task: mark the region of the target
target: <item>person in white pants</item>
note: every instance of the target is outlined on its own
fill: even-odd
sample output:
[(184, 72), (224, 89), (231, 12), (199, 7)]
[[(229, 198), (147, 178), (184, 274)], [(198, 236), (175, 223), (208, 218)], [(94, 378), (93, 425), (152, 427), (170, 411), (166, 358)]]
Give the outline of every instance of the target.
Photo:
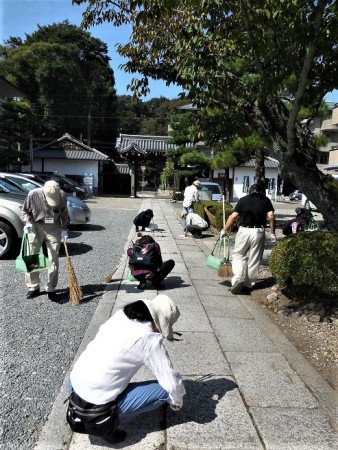
[(268, 217), (270, 228), (270, 241), (276, 243), (275, 228), (275, 220), (274, 209), (269, 198), (265, 196), (264, 186), (259, 183), (252, 185), (247, 196), (241, 198), (236, 205), (233, 212), (227, 220), (221, 233), (221, 237), (225, 236), (238, 216), (240, 220), (240, 226), (235, 239), (234, 250), (232, 256), (232, 263), (233, 277), (231, 281), (232, 285), (231, 293), (238, 294), (244, 290), (249, 291), (253, 288), (258, 277), (259, 266), (263, 255), (265, 240), (265, 228)]
[[(21, 219), (24, 224), (24, 231), (28, 236), (28, 240), (33, 254), (37, 252), (42, 243), (46, 242), (47, 251), (51, 266), (48, 270), (48, 279), (45, 288), (49, 299), (55, 302), (56, 298), (55, 289), (58, 283), (59, 265), (59, 252), (61, 241), (66, 241), (68, 237), (68, 224), (69, 220), (68, 216), (67, 199), (66, 193), (61, 190), (57, 182), (50, 180), (45, 183), (43, 187), (34, 189), (29, 192), (22, 207), (22, 214)], [(40, 272), (25, 273), (25, 280), (28, 291), (26, 297), (32, 299), (40, 294)]]

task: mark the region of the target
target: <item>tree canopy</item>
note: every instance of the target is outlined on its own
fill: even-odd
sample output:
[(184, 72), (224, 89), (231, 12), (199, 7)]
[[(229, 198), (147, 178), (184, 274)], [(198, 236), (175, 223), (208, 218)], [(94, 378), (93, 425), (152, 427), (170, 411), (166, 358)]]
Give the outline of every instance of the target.
[(142, 73), (142, 79), (132, 81), (132, 87), (142, 93), (147, 91), (149, 77), (176, 83), (186, 90), (190, 99), (204, 111), (208, 123), (215, 123), (214, 128), (201, 126), (205, 140), (219, 144), (226, 143), (235, 138), (238, 127), (247, 128), (247, 135), (255, 134), (262, 139), (269, 154), (279, 160), (282, 178), (292, 182), (304, 192), (317, 206), (327, 221), (329, 228), (338, 230), (338, 193), (328, 176), (324, 176), (316, 167), (317, 149), (312, 134), (298, 122), (298, 113), (303, 106), (314, 112), (326, 94), (337, 88), (338, 72), (338, 2), (331, 0), (229, 0), (204, 0), (200, 2), (188, 0), (183, 3), (177, 0), (139, 0), (106, 2), (99, 0), (73, 0), (73, 4), (87, 3), (88, 7), (83, 17), (83, 25), (89, 27), (107, 20), (117, 26), (129, 22), (132, 27), (132, 35), (129, 43), (118, 46), (118, 52), (128, 59), (124, 67), (128, 73)]
[(66, 22), (40, 27), (23, 41), (19, 38), (11, 37), (0, 48), (0, 75), (12, 82), (25, 93), (32, 105), (34, 121), (31, 132), (37, 136), (54, 137), (67, 132), (78, 138), (82, 137), (90, 143), (94, 137), (113, 141), (114, 137), (112, 132), (117, 130), (114, 126), (115, 106), (114, 74), (109, 64), (108, 49), (106, 44), (98, 39), (94, 38), (88, 32)]

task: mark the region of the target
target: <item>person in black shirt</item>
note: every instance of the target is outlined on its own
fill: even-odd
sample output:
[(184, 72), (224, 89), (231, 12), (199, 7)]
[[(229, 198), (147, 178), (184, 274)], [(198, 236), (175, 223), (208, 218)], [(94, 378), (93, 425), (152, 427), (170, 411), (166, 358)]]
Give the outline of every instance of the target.
[(238, 216), (240, 220), (240, 227), (235, 239), (235, 243), (232, 258), (232, 268), (234, 276), (231, 281), (232, 285), (231, 293), (238, 294), (244, 289), (248, 290), (252, 289), (258, 277), (258, 272), (264, 249), (266, 221), (268, 217), (270, 226), (270, 236), (271, 242), (276, 242), (274, 209), (270, 200), (265, 195), (264, 186), (260, 184), (254, 184), (251, 187), (247, 196), (241, 198), (236, 205), (233, 212), (225, 223), (224, 228), (221, 232), (221, 237), (225, 236)]
[(140, 212), (135, 218), (133, 222), (136, 228), (136, 232), (138, 232), (141, 227), (141, 231), (145, 231), (145, 229), (149, 227), (151, 219), (152, 219), (154, 215), (152, 210), (151, 209), (147, 209), (147, 210)]

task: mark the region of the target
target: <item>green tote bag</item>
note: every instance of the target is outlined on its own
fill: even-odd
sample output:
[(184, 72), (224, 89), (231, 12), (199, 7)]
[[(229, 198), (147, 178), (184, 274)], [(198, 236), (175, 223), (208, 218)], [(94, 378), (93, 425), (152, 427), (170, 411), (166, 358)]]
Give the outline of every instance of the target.
[(43, 253), (42, 245), (38, 239), (39, 247), (39, 252), (34, 254), (30, 254), (30, 245), (28, 241), (27, 233), (24, 233), (22, 239), (20, 252), (19, 256), (15, 259), (15, 270), (26, 273), (30, 273), (47, 270), (52, 266), (49, 260)]
[(209, 267), (218, 271), (220, 267), (223, 260), (221, 256), (222, 240), (219, 236), (212, 251), (210, 255), (208, 256), (206, 264), (208, 268)]

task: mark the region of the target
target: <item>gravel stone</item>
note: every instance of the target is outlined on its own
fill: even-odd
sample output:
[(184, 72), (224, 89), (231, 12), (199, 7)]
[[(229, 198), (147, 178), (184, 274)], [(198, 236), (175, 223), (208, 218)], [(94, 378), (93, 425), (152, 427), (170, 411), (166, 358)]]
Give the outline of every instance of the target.
[[(50, 302), (43, 291), (40, 296), (30, 300), (26, 300), (26, 288), (23, 274), (14, 270), (14, 257), (1, 261), (0, 298), (1, 306), (0, 327), (1, 373), (1, 436), (0, 447), (9, 450), (32, 450), (37, 442), (40, 432), (52, 408), (53, 404), (84, 335), (87, 327), (105, 290), (104, 276), (116, 267), (123, 255), (125, 243), (133, 225), (132, 221), (140, 209), (142, 199), (102, 197), (90, 199), (86, 202), (92, 211), (91, 222), (87, 226), (71, 228), (69, 232), (68, 248), (76, 275), (84, 294), (84, 300), (77, 306), (71, 306), (68, 299), (68, 281), (64, 249), (60, 253), (60, 274), (57, 292), (61, 303)], [(45, 278), (43, 273), (41, 279)]]

